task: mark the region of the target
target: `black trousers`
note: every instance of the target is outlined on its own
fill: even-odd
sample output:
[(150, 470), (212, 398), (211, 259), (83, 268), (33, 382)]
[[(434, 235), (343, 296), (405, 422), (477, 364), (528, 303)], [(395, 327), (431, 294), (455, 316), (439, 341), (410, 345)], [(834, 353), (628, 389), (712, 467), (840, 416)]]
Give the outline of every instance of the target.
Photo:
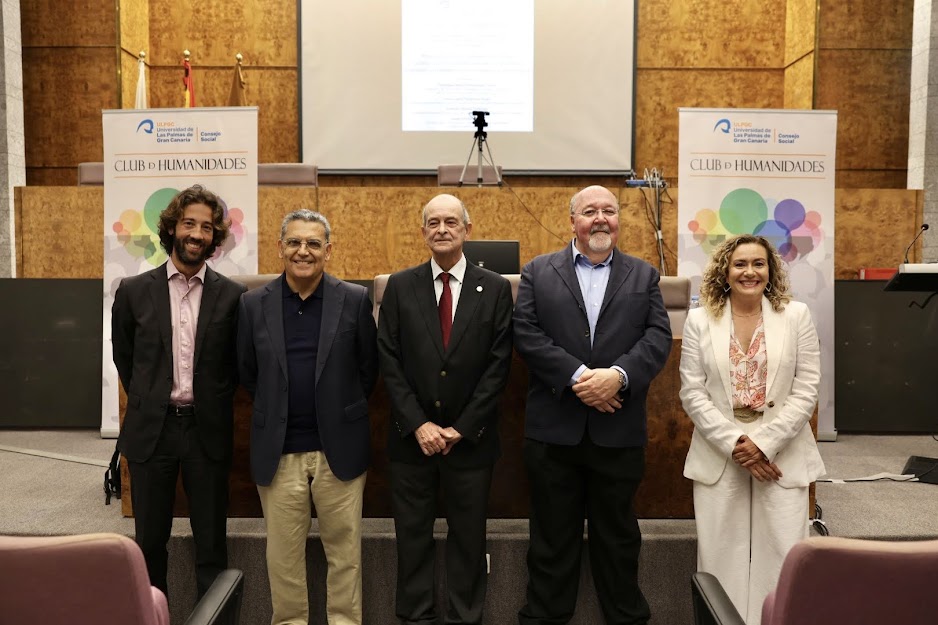
[(181, 417), (168, 414), (153, 456), (143, 462), (129, 462), (132, 502), (135, 518), (136, 541), (144, 555), (151, 584), (167, 593), (167, 545), (171, 532), (177, 479), (181, 469), (184, 489), (189, 502), (190, 522), (195, 546), (197, 591), (199, 599), (206, 592), (220, 572), (227, 568), (226, 526), (228, 503), (228, 478), (231, 460), (217, 461), (206, 456), (200, 441), (193, 416)]
[(390, 468), (391, 499), (397, 540), (397, 572), (396, 613), (401, 622), (409, 625), (437, 623), (437, 615), (434, 603), (434, 571), (435, 549), (433, 527), (437, 512), (437, 493), (442, 485), (448, 530), (445, 552), (447, 604), (443, 623), (449, 624), (481, 624), (486, 590), (486, 510), (492, 475), (492, 465), (476, 468), (455, 468), (440, 458), (432, 457), (419, 464), (392, 462)]
[(649, 607), (638, 585), (638, 562), (641, 545), (641, 534), (633, 506), (633, 498), (644, 472), (644, 448), (606, 448), (595, 445), (587, 434), (577, 446), (566, 446), (548, 444), (528, 439), (524, 440), (523, 453), (530, 484), (530, 542), (527, 560), (529, 577), (526, 604), (519, 613), (519, 624), (524, 625), (562, 625), (568, 623), (574, 613), (578, 591), (583, 535), (584, 517), (587, 523), (590, 564), (599, 601), (607, 625), (646, 624), (650, 617)]

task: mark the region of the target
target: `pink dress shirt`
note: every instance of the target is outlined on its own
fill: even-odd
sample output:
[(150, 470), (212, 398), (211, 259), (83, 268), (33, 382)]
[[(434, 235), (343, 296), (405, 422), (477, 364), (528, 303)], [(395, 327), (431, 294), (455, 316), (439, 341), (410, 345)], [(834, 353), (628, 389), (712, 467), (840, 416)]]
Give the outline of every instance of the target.
[(176, 267), (170, 258), (166, 265), (167, 270), (172, 330), (173, 368), (173, 384), (169, 402), (175, 405), (194, 404), (193, 384), (195, 340), (201, 301), (203, 284), (206, 268), (204, 264), (196, 275), (189, 280)]

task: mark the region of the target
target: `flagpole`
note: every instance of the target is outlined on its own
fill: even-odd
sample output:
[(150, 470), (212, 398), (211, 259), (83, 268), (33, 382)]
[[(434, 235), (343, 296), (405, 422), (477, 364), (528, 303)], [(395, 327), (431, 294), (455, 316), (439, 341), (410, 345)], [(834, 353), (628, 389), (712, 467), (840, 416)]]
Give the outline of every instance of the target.
[(144, 109), (148, 108), (147, 99), (147, 95), (145, 75), (145, 59), (146, 55), (145, 51), (141, 50), (138, 55), (138, 79), (135, 96), (135, 109)]
[(234, 72), (231, 89), (229, 95), (228, 106), (246, 106), (244, 91), (245, 87), (245, 83), (242, 72), (242, 63), (243, 57), (240, 52), (235, 54), (236, 64), (234, 67)]

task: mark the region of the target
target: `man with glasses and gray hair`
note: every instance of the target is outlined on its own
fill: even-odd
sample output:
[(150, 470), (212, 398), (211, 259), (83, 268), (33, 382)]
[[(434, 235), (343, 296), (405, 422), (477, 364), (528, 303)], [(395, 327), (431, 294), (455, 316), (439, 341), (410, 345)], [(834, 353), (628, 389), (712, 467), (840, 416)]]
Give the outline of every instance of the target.
[(363, 493), (370, 454), (368, 399), (377, 379), (376, 328), (367, 289), (338, 279), (324, 272), (332, 252), (330, 222), (320, 213), (303, 209), (288, 213), (282, 223), (278, 249), (285, 271), (273, 281), (241, 296), (238, 329), (238, 365), (241, 382), (253, 398), (250, 448), (252, 477), (258, 488), (267, 530), (267, 563), (273, 611), (272, 624), (306, 625), (309, 621), (306, 544), (311, 522), (311, 504), (315, 505), (327, 565), (326, 614), (329, 625), (362, 624), (361, 527)]
[(590, 562), (598, 598), (607, 625), (644, 624), (650, 619), (649, 607), (638, 585), (638, 561), (642, 535), (631, 502), (643, 475), (646, 438), (645, 402), (649, 384), (665, 364), (671, 345), (670, 324), (658, 284), (660, 274), (648, 263), (618, 251), (619, 209), (617, 198), (606, 187), (590, 186), (576, 193), (570, 202), (571, 244), (557, 252), (536, 257), (523, 268), (513, 319), (515, 347), (528, 366), (529, 376), (523, 455), (529, 478), (531, 498), (527, 601), (519, 614), (519, 625), (565, 624), (575, 611), (585, 518), (588, 524)]

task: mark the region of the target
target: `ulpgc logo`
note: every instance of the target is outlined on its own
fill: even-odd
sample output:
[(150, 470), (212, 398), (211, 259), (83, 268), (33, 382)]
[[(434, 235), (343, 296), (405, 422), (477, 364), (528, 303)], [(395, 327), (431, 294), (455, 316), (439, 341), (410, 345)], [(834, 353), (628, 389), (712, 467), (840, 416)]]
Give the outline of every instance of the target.
[(145, 119), (139, 123), (137, 127), (136, 132), (140, 132), (141, 128), (146, 134), (152, 134), (154, 129), (154, 122), (150, 119)]
[(724, 118), (717, 121), (712, 131), (715, 132), (719, 129), (722, 133), (726, 134), (730, 134), (731, 124), (729, 119)]

